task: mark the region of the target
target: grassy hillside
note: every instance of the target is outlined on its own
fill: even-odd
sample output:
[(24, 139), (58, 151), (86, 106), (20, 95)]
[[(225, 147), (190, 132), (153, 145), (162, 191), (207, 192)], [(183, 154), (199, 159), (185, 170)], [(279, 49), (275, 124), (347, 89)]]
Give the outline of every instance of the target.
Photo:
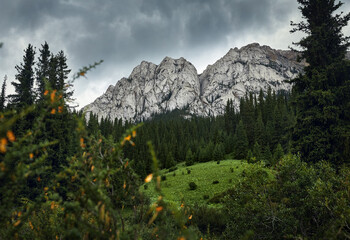
[[(176, 203), (180, 203), (182, 199), (188, 204), (201, 203), (207, 202), (207, 200), (213, 197), (217, 194), (221, 193), (233, 186), (233, 184), (237, 181), (240, 174), (247, 164), (241, 161), (235, 160), (222, 160), (219, 165), (215, 162), (211, 162), (201, 163), (190, 166), (185, 166), (182, 164), (177, 165), (177, 169), (175, 171), (163, 170), (160, 172), (163, 177), (163, 181), (161, 181), (161, 188), (165, 200)], [(154, 182), (144, 184), (141, 188), (141, 191), (151, 198), (156, 198), (154, 187)], [(194, 182), (197, 186), (196, 190), (191, 190), (189, 186), (189, 182)]]

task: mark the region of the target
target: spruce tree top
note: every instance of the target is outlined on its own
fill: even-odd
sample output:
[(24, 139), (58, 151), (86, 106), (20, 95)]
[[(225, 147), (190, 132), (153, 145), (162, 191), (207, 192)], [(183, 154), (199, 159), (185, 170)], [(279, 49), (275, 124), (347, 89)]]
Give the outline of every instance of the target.
[(16, 80), (19, 82), (10, 82), (15, 88), (15, 94), (9, 96), (11, 99), (11, 104), (16, 107), (28, 106), (34, 103), (35, 98), (35, 94), (33, 90), (34, 78), (34, 72), (33, 67), (35, 63), (34, 61), (35, 57), (35, 51), (33, 46), (30, 43), (27, 48), (23, 57), (23, 63), (15, 67), (18, 73), (16, 75)]
[(301, 54), (301, 58), (305, 59), (309, 66), (305, 69), (306, 73), (313, 68), (317, 68), (321, 69), (335, 62), (343, 60), (345, 56), (347, 48), (350, 46), (349, 37), (345, 37), (342, 32), (342, 28), (345, 27), (350, 19), (350, 13), (343, 16), (343, 13), (335, 14), (333, 13), (343, 5), (342, 1), (335, 4), (335, 0), (297, 0), (300, 5), (299, 8), (305, 20), (297, 24), (292, 22), (291, 25), (295, 27), (291, 31), (292, 33), (299, 31), (306, 33), (308, 35), (302, 38), (299, 42), (293, 44), (302, 48)]

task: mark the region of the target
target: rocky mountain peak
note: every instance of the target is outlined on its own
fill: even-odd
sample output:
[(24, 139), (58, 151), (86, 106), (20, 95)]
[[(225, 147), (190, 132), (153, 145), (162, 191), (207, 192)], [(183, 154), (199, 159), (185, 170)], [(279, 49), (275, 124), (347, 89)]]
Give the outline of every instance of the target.
[(171, 71), (169, 72), (174, 73), (184, 71), (197, 72), (196, 68), (188, 61), (182, 57), (178, 59), (174, 59), (169, 57), (165, 57), (159, 65), (158, 68), (164, 70)]
[(235, 105), (238, 110), (240, 98), (249, 92), (257, 93), (261, 90), (266, 91), (270, 86), (273, 91), (290, 90), (291, 86), (284, 81), (296, 77), (298, 73), (302, 71), (304, 65), (296, 61), (297, 54), (290, 51), (275, 50), (267, 46), (261, 46), (257, 43), (253, 43), (239, 49), (237, 48), (230, 49), (228, 53), (216, 62), (206, 68), (202, 74), (198, 75), (196, 68), (184, 58), (174, 59), (166, 56), (159, 65), (145, 61), (136, 66), (128, 78), (123, 78), (117, 82), (115, 86), (110, 86), (105, 93), (83, 109), (90, 111), (101, 117), (117, 118), (125, 120), (138, 121), (149, 118), (154, 113), (186, 108), (190, 114), (195, 114), (203, 116), (215, 116), (223, 113), (228, 99), (233, 99)]

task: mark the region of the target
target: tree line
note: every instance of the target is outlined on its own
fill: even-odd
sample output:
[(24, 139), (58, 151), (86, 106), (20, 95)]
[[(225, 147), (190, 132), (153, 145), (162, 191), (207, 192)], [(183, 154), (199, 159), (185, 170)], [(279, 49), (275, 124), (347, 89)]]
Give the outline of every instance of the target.
[[(270, 88), (265, 95), (261, 90), (259, 96), (250, 94), (241, 99), (239, 111), (234, 109), (232, 100), (227, 101), (226, 109), (223, 116), (211, 117), (188, 116), (185, 109), (154, 115), (152, 119), (144, 122), (134, 146), (126, 146), (125, 157), (129, 158), (135, 165), (135, 170), (143, 176), (151, 170), (151, 162), (148, 157), (147, 141), (151, 140), (154, 144), (162, 168), (170, 168), (181, 162), (191, 165), (196, 162), (219, 161), (226, 158), (247, 159), (252, 162), (264, 161), (268, 165), (273, 165), (282, 155), (291, 151), (291, 129), (295, 121), (295, 111), (291, 103), (291, 95), (287, 92), (273, 93)], [(87, 127), (91, 133), (101, 132), (106, 137), (110, 137), (117, 141), (125, 130), (132, 124), (117, 118), (112, 121), (108, 118), (97, 119), (99, 117), (90, 112)]]

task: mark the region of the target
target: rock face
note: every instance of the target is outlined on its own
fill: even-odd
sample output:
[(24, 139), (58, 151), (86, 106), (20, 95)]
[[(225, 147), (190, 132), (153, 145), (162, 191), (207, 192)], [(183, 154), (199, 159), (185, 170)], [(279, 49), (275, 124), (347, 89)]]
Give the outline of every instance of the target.
[(223, 114), (227, 100), (232, 99), (236, 108), (238, 109), (240, 99), (248, 92), (259, 93), (261, 88), (265, 93), (270, 86), (273, 91), (291, 90), (291, 85), (283, 81), (296, 77), (303, 69), (306, 63), (298, 63), (296, 53), (290, 51), (274, 50), (267, 46), (260, 46), (257, 42), (238, 49), (232, 49), (223, 57), (212, 65), (208, 66), (202, 74), (198, 75), (196, 68), (184, 58), (174, 59), (167, 57), (158, 65), (144, 61), (132, 71), (131, 75), (118, 81), (115, 86), (110, 85), (106, 92), (92, 103), (84, 107), (84, 111), (90, 111), (99, 116), (112, 119), (119, 118), (132, 121), (140, 121), (150, 118), (153, 113), (159, 113), (176, 109), (186, 109), (189, 113), (204, 116), (214, 116)]

